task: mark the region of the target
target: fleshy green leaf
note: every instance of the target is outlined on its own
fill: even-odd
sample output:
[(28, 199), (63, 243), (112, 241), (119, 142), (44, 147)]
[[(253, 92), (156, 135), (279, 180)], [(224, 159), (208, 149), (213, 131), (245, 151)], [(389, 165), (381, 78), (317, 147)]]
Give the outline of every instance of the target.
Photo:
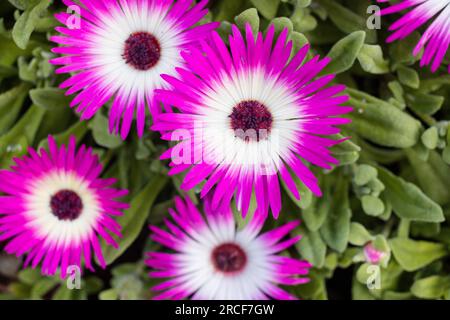
[(33, 143), (37, 131), (45, 114), (45, 110), (37, 106), (33, 105), (21, 118), (11, 130), (10, 130), (4, 135), (0, 137), (0, 163), (4, 166), (8, 165), (13, 157), (19, 156), (25, 154), (27, 146)]
[(383, 55), (382, 48), (378, 45), (370, 45), (364, 44), (359, 52), (357, 56), (358, 60), (360, 63), (362, 68), (367, 72), (374, 74), (384, 74), (389, 72), (389, 65), (387, 60), (383, 59)]
[(378, 198), (374, 196), (370, 195), (365, 195), (361, 197), (361, 202), (363, 209), (365, 213), (371, 216), (377, 216), (381, 215), (384, 211), (385, 207), (382, 201)]
[(389, 240), (389, 243), (395, 258), (402, 267), (407, 271), (415, 271), (446, 255), (447, 251), (443, 244), (424, 241), (417, 241), (405, 238), (396, 238)]
[(350, 244), (358, 246), (361, 246), (365, 244), (373, 239), (373, 237), (367, 230), (364, 226), (359, 223), (353, 222), (352, 222), (350, 226), (349, 241)]
[(131, 200), (129, 209), (125, 210), (124, 214), (117, 219), (117, 221), (122, 227), (122, 231), (123, 237), (118, 241), (119, 245), (119, 249), (116, 249), (102, 242), (102, 246), (105, 260), (107, 264), (111, 264), (115, 260), (132, 244), (139, 234), (144, 226), (144, 225), (154, 201), (168, 180), (168, 179), (165, 175), (155, 174), (142, 191), (141, 191)]
[(12, 31), (12, 36), (15, 42), (19, 48), (24, 49), (26, 48), (31, 35), (35, 28), (41, 16), (45, 11), (50, 4), (50, 1), (46, 0), (40, 0), (35, 6), (29, 7), (25, 10), (16, 22)]
[(301, 234), (302, 238), (298, 243), (297, 241), (296, 247), (300, 253), (302, 257), (310, 262), (314, 267), (320, 268), (324, 265), (326, 252), (326, 246), (319, 233), (320, 232), (316, 232), (310, 231), (305, 228), (300, 228), (301, 232), (298, 234)]
[(357, 90), (348, 88), (347, 90), (351, 97), (349, 103), (355, 107), (355, 111), (347, 116), (352, 119), (352, 123), (347, 126), (368, 140), (384, 146), (402, 148), (407, 148), (416, 144), (419, 139), (421, 130), (421, 123), (408, 114), (394, 106), (384, 101)]
[(0, 94), (0, 135), (4, 134), (11, 126), (17, 119), (22, 108), (23, 103), (27, 95), (28, 88), (29, 88), (27, 84), (22, 84), (4, 93)]
[(450, 289), (450, 277), (446, 276), (431, 276), (415, 281), (412, 287), (411, 286), (411, 291), (416, 297), (426, 299), (438, 299), (443, 297), (446, 292)]
[(367, 17), (363, 17), (354, 12), (348, 8), (344, 7), (336, 1), (332, 0), (317, 0), (318, 3), (326, 9), (329, 16), (337, 28), (341, 30), (346, 33), (350, 33), (361, 30), (366, 30), (368, 34), (368, 42), (373, 43), (377, 39), (376, 30), (372, 30), (368, 29), (366, 23)]
[(362, 186), (368, 184), (371, 180), (376, 178), (378, 173), (375, 167), (365, 164), (361, 164), (363, 165), (358, 166), (355, 172), (354, 180), (355, 182), (358, 186)]
[(445, 100), (445, 98), (441, 96), (432, 95), (419, 92), (409, 93), (406, 96), (406, 100), (408, 104), (408, 107), (417, 112), (431, 115), (437, 112), (442, 106)]
[(437, 146), (439, 137), (438, 135), (438, 131), (436, 127), (431, 127), (424, 132), (421, 137), (422, 143), (429, 149), (435, 149)]
[(364, 43), (365, 37), (365, 31), (356, 31), (347, 36), (339, 41), (332, 47), (327, 56), (331, 58), (331, 62), (326, 66), (322, 72), (322, 74), (337, 74), (345, 71), (351, 68), (353, 65)]
[(251, 2), (265, 18), (270, 20), (274, 18), (278, 9), (279, 3), (280, 5), (280, 0), (251, 0)]
[(253, 34), (258, 34), (260, 22), (257, 10), (255, 8), (251, 8), (244, 11), (235, 18), (235, 21), (238, 27), (244, 30), (245, 26), (248, 22), (250, 24), (252, 28)]
[(101, 112), (97, 112), (93, 120), (88, 126), (92, 131), (93, 136), (97, 144), (107, 148), (112, 149), (122, 146), (123, 142), (119, 136), (110, 133), (108, 127), (108, 120)]
[(416, 89), (418, 89), (420, 85), (420, 80), (419, 75), (414, 69), (400, 65), (397, 70), (399, 81), (403, 84), (409, 87)]
[(65, 95), (63, 90), (56, 88), (40, 88), (36, 89), (30, 90), (30, 97), (34, 104), (40, 107), (49, 109), (56, 108), (68, 108), (71, 98), (66, 96)]
[(405, 152), (418, 180), (419, 184), (423, 190), (429, 197), (440, 205), (444, 205), (450, 202), (450, 170), (448, 166), (435, 151), (431, 151), (427, 160), (427, 161), (422, 160), (414, 150), (410, 149)]
[(436, 222), (440, 222), (445, 221), (441, 207), (429, 198), (415, 185), (406, 181), (401, 178), (394, 175), (385, 169), (379, 167), (378, 170), (380, 179), (386, 187), (385, 196), (392, 205), (394, 212), (401, 218), (408, 219), (413, 221)]
[(342, 179), (336, 184), (333, 198), (331, 200), (331, 208), (324, 223), (320, 229), (320, 233), (327, 244), (333, 249), (339, 252), (343, 252), (347, 246), (350, 230), (350, 226), (351, 210), (348, 201), (348, 182)]

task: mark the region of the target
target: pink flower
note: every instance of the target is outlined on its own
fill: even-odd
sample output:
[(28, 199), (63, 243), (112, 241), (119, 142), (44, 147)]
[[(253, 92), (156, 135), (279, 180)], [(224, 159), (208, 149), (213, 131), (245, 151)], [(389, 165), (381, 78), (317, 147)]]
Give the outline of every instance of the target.
[(364, 250), (363, 250), (366, 261), (372, 264), (378, 264), (385, 255), (385, 253), (376, 249), (370, 241), (369, 243), (364, 246)]
[[(396, 40), (401, 40), (405, 38), (425, 24), (430, 23), (414, 50), (414, 55), (419, 54), (423, 48), (424, 52), (421, 62), (421, 66), (431, 65), (431, 70), (434, 72), (439, 68), (448, 50), (450, 43), (450, 0), (405, 0), (380, 11), (382, 15), (397, 13), (406, 10), (410, 10), (398, 20), (390, 26), (389, 30), (393, 32), (387, 40), (388, 42), (392, 42)], [(386, 0), (378, 0), (378, 2), (389, 2)], [(448, 71), (450, 74), (450, 65)]]
[(271, 25), (265, 37), (260, 32), (255, 38), (248, 24), (244, 35), (233, 25), (229, 49), (217, 33), (213, 32), (208, 42), (202, 44), (202, 51), (195, 49), (182, 54), (186, 62), (186, 68), (177, 68), (178, 76), (164, 75), (164, 79), (171, 85), (171, 89), (159, 90), (158, 95), (165, 104), (176, 106), (178, 112), (167, 112), (159, 116), (152, 129), (161, 131), (164, 139), (175, 141), (184, 140), (162, 155), (162, 159), (172, 158), (170, 175), (188, 170), (181, 187), (188, 190), (204, 182), (200, 196), (213, 193), (212, 204), (213, 208), (228, 207), (234, 195), (238, 209), (246, 215), (253, 191), (260, 211), (266, 214), (270, 208), (276, 218), (281, 210), (281, 194), (279, 182), (280, 177), (296, 198), (300, 197), (294, 178), (298, 178), (317, 196), (321, 195), (317, 179), (305, 162), (328, 169), (339, 162), (331, 154), (329, 147), (342, 142), (325, 137), (341, 132), (337, 126), (351, 121), (339, 116), (352, 111), (351, 107), (339, 106), (349, 98), (340, 94), (345, 87), (341, 85), (325, 86), (334, 79), (334, 75), (327, 75), (314, 80), (329, 62), (328, 58), (320, 60), (318, 56), (304, 63), (309, 47), (305, 46), (290, 60), (293, 45), (291, 41), (287, 42), (288, 30), (283, 31), (274, 44), (275, 30)]
[(165, 220), (169, 232), (153, 226), (151, 239), (173, 251), (172, 253), (160, 252), (149, 252), (146, 262), (153, 270), (148, 274), (153, 278), (169, 278), (151, 289), (162, 292), (154, 299), (192, 299), (213, 300), (217, 299), (256, 300), (272, 298), (277, 299), (294, 299), (295, 297), (277, 286), (280, 285), (296, 285), (308, 282), (307, 278), (301, 277), (307, 274), (311, 265), (307, 262), (278, 254), (296, 243), (301, 237), (285, 238), (288, 233), (298, 226), (299, 222), (291, 222), (275, 229), (260, 234), (264, 221), (264, 217), (256, 214), (244, 228), (237, 230), (231, 209), (219, 212), (212, 209), (209, 199), (205, 200), (204, 213), (206, 220), (202, 214), (188, 198), (184, 201), (179, 198), (175, 199), (176, 210), (169, 211), (173, 221)]
[(76, 110), (81, 113), (81, 119), (89, 119), (110, 100), (113, 100), (109, 116), (109, 128), (111, 132), (119, 133), (124, 140), (128, 136), (133, 118), (137, 119), (137, 131), (139, 136), (143, 136), (147, 106), (154, 117), (160, 112), (158, 103), (154, 94), (155, 89), (167, 87), (159, 74), (175, 75), (175, 68), (184, 65), (179, 53), (206, 36), (218, 23), (212, 23), (195, 26), (207, 13), (207, 0), (203, 0), (191, 7), (192, 0), (167, 1), (163, 0), (102, 0), (79, 0), (81, 6), (70, 0), (63, 0), (71, 13), (59, 13), (55, 17), (66, 26), (56, 28), (60, 35), (52, 36), (51, 40), (61, 45), (51, 51), (63, 56), (50, 61), (54, 64), (63, 66), (55, 72), (60, 73), (71, 73), (70, 77), (59, 86), (67, 89), (66, 95), (78, 93), (71, 103), (71, 107), (77, 106)]
[(16, 164), (9, 170), (0, 170), (0, 192), (4, 193), (0, 198), (0, 241), (7, 241), (4, 251), (17, 256), (27, 255), (24, 266), (31, 265), (34, 269), (41, 261), (43, 274), (54, 275), (60, 267), (61, 278), (65, 278), (68, 266), (82, 266), (81, 259), (89, 270), (94, 270), (91, 263), (92, 255), (96, 256), (102, 268), (106, 268), (98, 238), (103, 238), (107, 244), (118, 247), (111, 233), (121, 237), (120, 226), (111, 216), (122, 215), (122, 210), (129, 206), (114, 199), (126, 195), (128, 190), (118, 190), (110, 187), (116, 180), (98, 178), (103, 168), (90, 148), (86, 150), (84, 145), (77, 152), (75, 138), (71, 138), (67, 148), (63, 144), (59, 149), (53, 138), (49, 137), (49, 152), (43, 149), (38, 153), (30, 147), (29, 155), (15, 160)]

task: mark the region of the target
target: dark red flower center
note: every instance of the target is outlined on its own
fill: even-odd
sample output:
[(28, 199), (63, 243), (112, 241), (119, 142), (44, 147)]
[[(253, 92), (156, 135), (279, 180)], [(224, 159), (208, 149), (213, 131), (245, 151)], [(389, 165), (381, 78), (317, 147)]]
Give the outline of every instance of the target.
[(242, 101), (236, 106), (234, 107), (230, 116), (231, 122), (231, 126), (235, 133), (235, 135), (246, 141), (254, 140), (258, 141), (267, 137), (272, 127), (273, 119), (272, 115), (264, 104), (254, 100)]
[(69, 190), (61, 190), (55, 194), (51, 197), (50, 206), (53, 214), (60, 220), (73, 220), (77, 219), (80, 215), (83, 208), (83, 204), (81, 199), (78, 194), (73, 191)]
[(240, 271), (244, 268), (247, 262), (247, 257), (245, 253), (240, 246), (232, 243), (226, 243), (216, 247), (213, 251), (211, 257), (215, 268), (219, 271), (225, 273), (232, 273)]
[(138, 32), (131, 34), (129, 38), (125, 41), (125, 47), (123, 57), (127, 63), (136, 69), (144, 71), (149, 69), (156, 65), (160, 58), (161, 54), (161, 49), (160, 45), (158, 41), (152, 34), (145, 32)]

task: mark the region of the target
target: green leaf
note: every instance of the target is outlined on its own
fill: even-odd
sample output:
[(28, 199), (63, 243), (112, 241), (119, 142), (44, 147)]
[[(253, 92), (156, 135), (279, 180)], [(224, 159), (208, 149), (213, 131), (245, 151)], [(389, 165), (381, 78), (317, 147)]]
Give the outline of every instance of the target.
[(294, 27), (294, 30), (301, 32), (307, 32), (313, 30), (317, 27), (317, 22), (316, 18), (312, 15), (311, 14), (311, 10), (300, 5), (297, 5), (293, 13), (290, 17)]
[(447, 251), (443, 244), (424, 241), (417, 241), (405, 238), (396, 238), (389, 240), (389, 243), (395, 258), (405, 271), (415, 271), (446, 255)]
[(422, 134), (421, 139), (422, 142), (427, 148), (432, 150), (436, 148), (438, 143), (439, 136), (438, 135), (438, 131), (436, 127), (430, 127)]
[(439, 276), (435, 275), (421, 279), (415, 281), (411, 288), (411, 291), (416, 297), (424, 299), (437, 299), (442, 298), (448, 289), (450, 289), (450, 276)]
[(294, 31), (290, 34), (290, 39), (291, 39), (293, 43), (293, 47), (292, 56), (294, 56), (301, 48), (307, 44), (308, 44), (308, 39), (301, 33)]
[(332, 47), (327, 56), (331, 58), (331, 62), (322, 70), (321, 74), (336, 74), (341, 73), (351, 68), (353, 65), (364, 43), (366, 33), (363, 31), (357, 31), (352, 33), (344, 38), (340, 40)]
[(389, 72), (389, 64), (387, 60), (383, 59), (383, 54), (381, 46), (377, 45), (370, 45), (364, 44), (358, 54), (357, 57), (364, 71), (374, 74), (384, 74)]
[[(334, 156), (339, 162), (338, 166), (343, 166), (354, 163), (360, 158), (360, 154), (361, 148), (353, 142), (349, 140), (345, 140), (345, 141), (332, 147), (331, 150)], [(345, 138), (341, 135), (336, 135), (334, 138), (341, 139)]]
[(350, 231), (350, 220), (352, 212), (349, 206), (348, 193), (348, 182), (341, 178), (336, 184), (333, 196), (331, 200), (331, 208), (324, 223), (320, 229), (320, 233), (326, 243), (333, 249), (341, 253), (346, 249)]
[(12, 35), (13, 39), (19, 48), (24, 49), (26, 48), (29, 41), (31, 35), (40, 19), (42, 15), (50, 4), (50, 1), (46, 0), (40, 0), (35, 6), (27, 8), (19, 18), (16, 22), (14, 26), (12, 31)]
[(8, 0), (11, 4), (17, 8), (17, 9), (24, 10), (28, 7), (30, 2), (33, 2), (29, 0)]
[(377, 197), (370, 195), (365, 195), (361, 197), (361, 201), (362, 207), (365, 213), (371, 216), (378, 216), (384, 213), (385, 207), (382, 201)]
[(2, 78), (6, 78), (17, 74), (17, 69), (13, 67), (4, 66), (0, 65), (0, 82)]
[(347, 116), (353, 120), (348, 126), (349, 128), (368, 140), (384, 146), (402, 148), (406, 148), (411, 147), (416, 144), (419, 139), (421, 131), (421, 123), (408, 114), (396, 107), (384, 101), (362, 92), (348, 87), (347, 91), (350, 96), (349, 105), (355, 106), (355, 111)]
[(257, 206), (256, 197), (254, 192), (253, 192), (251, 197), (248, 211), (244, 217), (242, 212), (238, 210), (237, 209), (236, 203), (234, 199), (231, 207), (238, 229), (241, 229), (245, 227), (252, 219), (255, 213)]
[(318, 231), (325, 221), (330, 209), (330, 201), (331, 195), (325, 191), (323, 195), (320, 199), (313, 197), (310, 205), (302, 211), (301, 216), (302, 214), (302, 219), (305, 223), (309, 230), (314, 231)]
[(42, 278), (40, 271), (38, 269), (26, 268), (28, 269), (21, 270), (18, 274), (18, 279), (23, 283), (28, 285), (32, 285)]
[(450, 165), (450, 145), (449, 145), (445, 147), (442, 154), (442, 157), (446, 164)]
[(119, 136), (111, 134), (108, 127), (108, 120), (101, 112), (97, 112), (93, 120), (89, 124), (88, 126), (92, 131), (93, 136), (97, 144), (106, 148), (113, 149), (117, 148), (123, 144), (122, 140)]
[(113, 288), (102, 291), (99, 295), (99, 299), (102, 300), (117, 300), (118, 298), (118, 294), (116, 289)]
[(418, 113), (421, 113), (431, 115), (435, 113), (440, 110), (445, 100), (445, 98), (441, 96), (432, 95), (419, 92), (410, 93), (406, 94), (406, 101), (409, 108)]
[[(328, 176), (323, 176), (320, 180), (323, 195), (319, 198), (313, 197), (311, 191), (303, 185), (298, 189), (302, 198), (305, 202), (304, 201), (302, 205), (302, 200), (296, 204), (302, 209), (303, 209), (301, 213), (302, 219), (305, 223), (308, 229), (312, 231), (318, 231), (321, 227), (325, 221), (327, 216), (330, 211), (331, 201), (332, 196), (331, 191), (331, 182)], [(307, 199), (305, 199), (305, 194), (307, 195)]]
[(367, 28), (367, 22), (366, 24), (367, 17), (363, 17), (359, 15), (350, 9), (343, 6), (337, 2), (333, 0), (317, 0), (318, 3), (325, 8), (330, 18), (338, 29), (339, 29), (345, 33), (351, 33), (356, 31), (365, 30), (367, 31), (367, 36), (368, 42), (372, 43), (376, 42), (377, 35), (375, 30), (371, 30)]
[(155, 174), (150, 180), (142, 191), (139, 192), (132, 200), (130, 204), (130, 208), (124, 212), (125, 213), (116, 220), (122, 227), (122, 231), (123, 237), (118, 241), (119, 245), (119, 249), (116, 249), (102, 242), (102, 246), (105, 260), (108, 265), (117, 259), (135, 240), (141, 231), (147, 219), (150, 210), (157, 197), (169, 179), (165, 175)]
[(280, 4), (280, 0), (251, 0), (251, 2), (261, 14), (263, 16), (267, 19), (269, 20), (274, 18), (277, 12), (279, 4)]
[[(59, 134), (53, 135), (53, 136), (55, 140), (58, 145), (64, 144), (67, 145), (71, 136), (75, 137), (77, 142), (80, 142), (86, 134), (87, 134), (88, 130), (86, 122), (82, 121), (78, 121), (73, 125), (65, 131)], [(38, 146), (39, 148), (44, 147), (42, 148), (47, 148), (48, 146), (48, 141), (47, 137), (40, 141), (40, 142)]]
[(103, 285), (103, 281), (99, 278), (94, 276), (90, 276), (83, 281), (84, 283), (83, 287), (84, 287), (87, 294), (94, 294), (98, 292), (102, 289)]
[(285, 17), (280, 17), (272, 20), (271, 19), (270, 25), (273, 25), (275, 30), (275, 35), (278, 36), (279, 36), (284, 29), (286, 29), (288, 30), (288, 34), (291, 34), (293, 31), (293, 25), (290, 19)]
[(301, 226), (299, 233), (302, 237), (300, 241), (296, 243), (296, 247), (299, 252), (303, 258), (310, 262), (314, 267), (319, 268), (323, 267), (325, 260), (326, 250), (326, 246), (319, 233), (311, 231)]
[(400, 82), (405, 85), (411, 88), (418, 89), (420, 85), (420, 79), (418, 74), (414, 69), (400, 65), (397, 69), (398, 77)]
[(404, 94), (404, 90), (399, 81), (391, 81), (388, 83), (388, 87), (391, 92), (392, 92), (394, 98), (390, 98), (389, 101), (390, 103), (392, 100), (392, 104), (398, 107), (403, 110), (406, 106), (405, 103)]
[(353, 245), (360, 246), (364, 245), (365, 244), (373, 239), (373, 237), (367, 230), (364, 226), (359, 223), (355, 222), (352, 222), (350, 226), (349, 239), (349, 243)]
[[(9, 34), (5, 35), (0, 32), (0, 53), (1, 51), (0, 60), (0, 65), (7, 66), (11, 66), (16, 63), (17, 58), (20, 56), (27, 55), (31, 53), (31, 51), (36, 44), (32, 45), (30, 44), (26, 50), (23, 50), (16, 46), (15, 42), (11, 38), (10, 40)], [(0, 31), (2, 24), (0, 18)]]
[(66, 96), (63, 90), (56, 88), (41, 88), (37, 89), (30, 90), (30, 97), (34, 104), (40, 107), (49, 109), (58, 108), (69, 108), (69, 103), (70, 105), (71, 98)]
[(310, 282), (297, 286), (296, 285), (294, 290), (296, 294), (303, 299), (320, 300), (327, 300), (326, 280), (324, 276), (318, 272), (312, 271), (308, 275)]
[(52, 296), (52, 300), (74, 300), (74, 290), (68, 289), (66, 286), (62, 285), (61, 285)]
[(215, 13), (214, 20), (223, 22), (221, 24), (228, 23), (234, 19), (234, 17), (244, 10), (248, 8), (247, 4), (241, 0), (229, 0), (223, 1), (218, 2), (213, 11)]
[[(12, 293), (13, 295), (12, 299), (29, 299), (30, 297), (31, 287), (28, 285), (22, 283), (16, 282), (12, 282), (8, 287), (8, 291)], [(1, 301), (1, 296), (0, 299)]]
[(34, 104), (47, 110), (37, 135), (36, 139), (40, 140), (45, 138), (50, 134), (55, 134), (65, 130), (70, 125), (70, 121), (73, 113), (69, 111), (69, 106), (70, 98), (65, 96), (62, 90), (55, 88), (43, 88), (41, 89), (34, 89), (30, 91), (30, 97)]
[(374, 300), (376, 299), (371, 293), (365, 284), (364, 285), (355, 279), (352, 282), (352, 299), (355, 300)]
[(54, 288), (57, 286), (59, 282), (56, 277), (46, 277), (48, 278), (43, 278), (36, 282), (33, 287), (31, 291), (31, 299), (41, 299)]
[(0, 135), (4, 134), (13, 124), (17, 119), (22, 108), (23, 103), (27, 95), (28, 89), (29, 89), (28, 85), (23, 83), (23, 84), (17, 86), (4, 93), (0, 94)]
[(257, 10), (255, 8), (251, 8), (244, 11), (235, 18), (235, 21), (237, 25), (240, 29), (245, 30), (245, 26), (248, 22), (251, 25), (254, 36), (258, 33), (259, 29), (260, 21)]
[(21, 118), (12, 129), (11, 129), (4, 135), (0, 137), (0, 162), (2, 166), (8, 166), (12, 158), (26, 153), (26, 148), (33, 143), (37, 131), (45, 114), (45, 110), (37, 106), (33, 105), (28, 110)]
[(284, 180), (281, 181), (284, 189), (288, 195), (291, 200), (301, 209), (305, 209), (309, 207), (311, 205), (313, 198), (312, 192), (301, 182), (297, 175), (293, 174), (290, 175), (293, 179), (298, 191), (300, 195), (300, 200), (296, 199), (295, 197), (286, 185)]
[(427, 161), (422, 160), (417, 153), (412, 149), (407, 149), (406, 154), (411, 165), (414, 170), (414, 173), (417, 178), (419, 184), (425, 193), (434, 201), (441, 205), (444, 205), (450, 202), (450, 169), (448, 166), (435, 151), (431, 151), (427, 160)]
[(388, 291), (384, 291), (383, 294), (383, 299), (386, 300), (408, 300), (412, 298), (413, 297), (411, 293), (409, 292), (402, 292)]
[(366, 164), (362, 164), (357, 167), (355, 171), (354, 181), (358, 186), (362, 186), (368, 184), (371, 180), (376, 178), (378, 173), (375, 167)]
[(406, 181), (401, 178), (394, 175), (385, 169), (378, 167), (379, 177), (386, 187), (385, 196), (391, 204), (395, 213), (401, 218), (408, 219), (413, 221), (436, 222), (440, 222), (444, 221), (444, 216), (441, 207), (429, 198), (415, 185)]
[(414, 48), (415, 48), (421, 37), (420, 33), (414, 32), (407, 37), (401, 41), (397, 41), (393, 43), (393, 44), (389, 46), (389, 52), (392, 59), (399, 63), (404, 63), (410, 65), (417, 61), (421, 58), (421, 53), (416, 56), (413, 55)]

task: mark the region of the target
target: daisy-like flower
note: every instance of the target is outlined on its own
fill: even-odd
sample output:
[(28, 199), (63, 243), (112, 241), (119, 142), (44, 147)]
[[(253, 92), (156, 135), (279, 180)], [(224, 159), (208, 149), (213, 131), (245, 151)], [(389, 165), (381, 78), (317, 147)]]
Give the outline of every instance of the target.
[(215, 31), (202, 45), (202, 50), (196, 49), (182, 54), (188, 68), (177, 68), (178, 76), (162, 76), (173, 87), (168, 90), (159, 90), (158, 95), (163, 102), (175, 106), (179, 112), (168, 112), (160, 115), (152, 128), (161, 131), (163, 139), (181, 142), (163, 154), (162, 159), (172, 158), (170, 174), (176, 174), (191, 168), (183, 180), (182, 188), (189, 189), (207, 179), (201, 190), (202, 197), (210, 192), (214, 193), (212, 205), (215, 209), (220, 206), (227, 207), (234, 195), (238, 209), (246, 215), (253, 192), (256, 198), (259, 211), (267, 213), (270, 207), (276, 218), (281, 208), (279, 176), (297, 199), (301, 199), (292, 175), (296, 176), (317, 196), (321, 195), (317, 179), (304, 161), (328, 169), (339, 162), (330, 155), (328, 148), (340, 142), (325, 137), (339, 132), (338, 125), (347, 123), (351, 120), (338, 116), (352, 111), (351, 107), (339, 106), (349, 98), (340, 94), (345, 87), (341, 85), (325, 86), (333, 80), (334, 74), (314, 79), (329, 61), (328, 57), (321, 60), (317, 56), (304, 63), (309, 47), (305, 46), (290, 60), (292, 49), (292, 41), (287, 42), (288, 30), (284, 28), (274, 45), (275, 29), (271, 25), (265, 37), (259, 32), (256, 38), (247, 24), (245, 37), (233, 26), (229, 50)]
[(147, 265), (154, 269), (148, 274), (153, 278), (169, 278), (151, 289), (156, 292), (161, 292), (154, 299), (182, 299), (221, 300), (225, 299), (246, 300), (279, 299), (294, 299), (296, 298), (278, 286), (280, 285), (296, 285), (308, 282), (308, 278), (300, 277), (307, 274), (311, 266), (308, 262), (277, 254), (290, 247), (298, 241), (301, 237), (285, 238), (298, 224), (298, 220), (264, 233), (260, 233), (264, 223), (264, 216), (256, 214), (244, 228), (238, 230), (230, 208), (219, 212), (212, 209), (208, 197), (204, 203), (204, 216), (187, 197), (185, 201), (176, 197), (175, 202), (176, 210), (168, 210), (175, 224), (168, 219), (165, 221), (169, 232), (154, 226), (150, 227), (152, 231), (151, 239), (174, 251), (173, 253), (159, 252), (147, 252)]
[(72, 73), (71, 77), (59, 86), (67, 89), (66, 95), (77, 93), (70, 105), (81, 113), (81, 119), (90, 119), (109, 99), (113, 100), (109, 118), (109, 130), (125, 139), (129, 133), (133, 118), (137, 118), (137, 135), (142, 136), (144, 131), (147, 106), (154, 117), (159, 113), (159, 107), (154, 95), (154, 89), (167, 87), (159, 74), (175, 74), (175, 68), (184, 65), (179, 53), (206, 36), (218, 24), (212, 23), (195, 26), (207, 13), (207, 0), (203, 0), (192, 6), (193, 0), (79, 0), (79, 4), (71, 0), (62, 0), (68, 7), (68, 13), (58, 13), (55, 18), (67, 26), (55, 28), (61, 34), (50, 38), (60, 46), (51, 51), (63, 56), (50, 61), (55, 65), (64, 65), (55, 72), (60, 73)]
[(121, 237), (120, 226), (112, 216), (121, 215), (123, 209), (127, 208), (126, 204), (119, 202), (114, 198), (125, 196), (127, 191), (110, 188), (116, 179), (99, 179), (102, 168), (97, 156), (93, 155), (91, 148), (87, 149), (83, 145), (77, 152), (75, 138), (71, 138), (67, 148), (63, 145), (58, 148), (53, 138), (48, 137), (49, 151), (41, 149), (39, 153), (29, 147), (29, 155), (15, 160), (15, 165), (9, 170), (0, 170), (0, 241), (6, 241), (5, 251), (16, 256), (26, 255), (25, 266), (30, 265), (34, 268), (42, 261), (42, 274), (53, 275), (60, 269), (61, 277), (65, 278), (69, 266), (81, 267), (83, 259), (85, 267), (93, 271), (91, 262), (92, 256), (96, 256), (100, 264), (104, 269), (105, 263), (99, 241), (100, 236), (107, 244), (118, 247), (111, 233)]
[[(409, 10), (406, 14), (390, 26), (389, 30), (393, 32), (387, 39), (388, 42), (404, 39), (423, 25), (432, 22), (430, 24), (413, 51), (414, 55), (418, 55), (423, 49), (424, 53), (421, 59), (421, 66), (431, 65), (431, 70), (434, 72), (439, 68), (448, 50), (450, 43), (450, 0), (405, 0), (401, 2), (394, 4), (380, 11), (381, 16), (400, 12), (404, 10)], [(378, 2), (388, 2), (388, 0), (378, 0)], [(447, 70), (450, 74), (450, 65)]]

